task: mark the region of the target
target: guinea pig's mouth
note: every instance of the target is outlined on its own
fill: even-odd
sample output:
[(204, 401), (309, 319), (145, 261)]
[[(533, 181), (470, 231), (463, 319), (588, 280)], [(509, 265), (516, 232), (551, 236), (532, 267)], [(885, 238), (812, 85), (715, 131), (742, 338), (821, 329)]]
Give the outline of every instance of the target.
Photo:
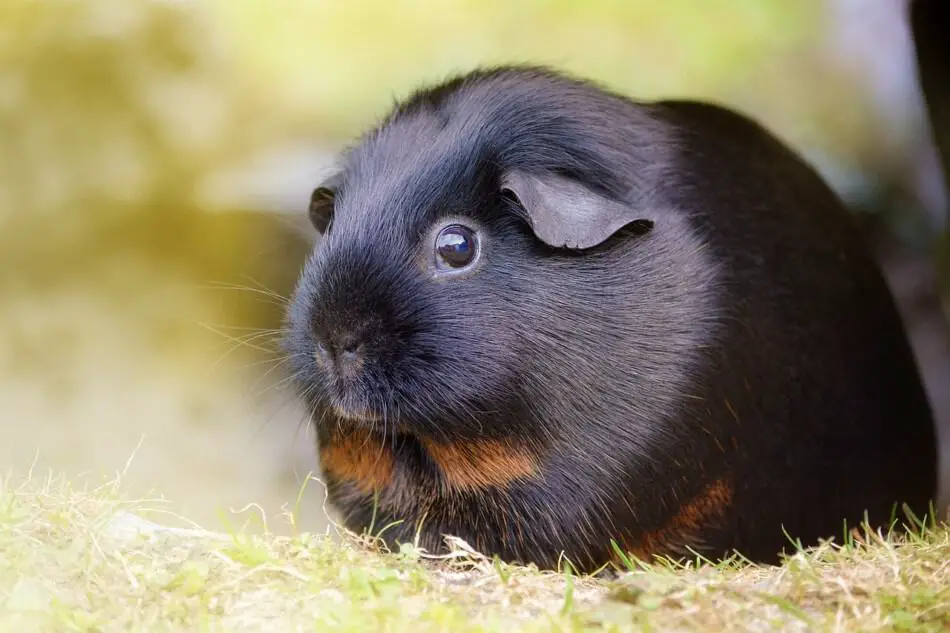
[(386, 413), (379, 398), (374, 396), (370, 385), (361, 380), (348, 380), (332, 377), (324, 381), (321, 400), (323, 412), (338, 421), (356, 423), (364, 425), (384, 422), (386, 418)]

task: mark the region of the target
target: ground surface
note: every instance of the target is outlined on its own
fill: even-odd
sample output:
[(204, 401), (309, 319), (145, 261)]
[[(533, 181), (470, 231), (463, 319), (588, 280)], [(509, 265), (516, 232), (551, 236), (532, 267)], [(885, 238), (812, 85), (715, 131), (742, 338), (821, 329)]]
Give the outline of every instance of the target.
[(828, 545), (793, 556), (781, 567), (763, 568), (742, 564), (671, 566), (630, 564), (631, 569), (612, 579), (597, 580), (504, 565), (478, 556), (459, 545), (455, 556), (434, 561), (410, 546), (398, 553), (382, 552), (366, 539), (307, 534), (291, 536), (249, 535), (237, 525), (228, 533), (162, 528), (158, 502), (121, 500), (121, 487), (113, 482), (93, 490), (77, 490), (62, 479), (37, 480), (35, 476), (23, 483), (11, 478), (0, 483), (0, 631), (413, 631), (714, 631), (739, 630), (940, 632), (950, 630), (950, 527), (930, 525), (906, 541), (866, 534), (843, 547)]

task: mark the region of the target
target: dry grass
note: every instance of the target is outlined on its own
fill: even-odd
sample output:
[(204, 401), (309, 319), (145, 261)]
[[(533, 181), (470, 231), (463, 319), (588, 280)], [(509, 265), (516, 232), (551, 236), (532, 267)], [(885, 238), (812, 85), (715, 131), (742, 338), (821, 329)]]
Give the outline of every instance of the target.
[(122, 500), (119, 483), (82, 491), (53, 476), (43, 481), (0, 481), (0, 631), (413, 631), (706, 631), (747, 630), (940, 632), (950, 630), (950, 527), (929, 525), (906, 540), (866, 532), (841, 547), (829, 544), (791, 557), (782, 567), (763, 568), (737, 562), (717, 565), (631, 564), (632, 569), (613, 579), (584, 578), (506, 565), (476, 555), (459, 542), (453, 556), (434, 561), (410, 545), (396, 553), (380, 551), (369, 539), (300, 533), (291, 537), (252, 534), (239, 527), (224, 533), (164, 528), (140, 517), (154, 515), (159, 502)]

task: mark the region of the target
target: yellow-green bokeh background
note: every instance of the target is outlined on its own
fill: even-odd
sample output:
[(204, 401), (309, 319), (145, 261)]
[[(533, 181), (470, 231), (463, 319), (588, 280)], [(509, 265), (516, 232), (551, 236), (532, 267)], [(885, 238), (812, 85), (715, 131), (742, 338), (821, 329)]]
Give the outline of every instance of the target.
[[(914, 123), (882, 119), (853, 63), (827, 52), (832, 27), (826, 2), (815, 0), (437, 1), (252, 1), (4, 0), (0, 10), (0, 471), (50, 467), (95, 479), (123, 468), (136, 450), (125, 479), (138, 491), (156, 489), (171, 499), (171, 509), (212, 525), (221, 510), (258, 501), (270, 517), (294, 498), (302, 477), (315, 464), (300, 409), (279, 384), (283, 376), (267, 352), (273, 339), (256, 331), (280, 327), (280, 296), (289, 294), (310, 240), (301, 212), (328, 154), (369, 125), (412, 86), (481, 64), (508, 61), (546, 62), (593, 78), (637, 97), (683, 96), (714, 99), (751, 112), (791, 143), (858, 169), (885, 171), (912, 151)], [(270, 156), (271, 175), (294, 170), (298, 175), (260, 195), (253, 166)], [(319, 527), (321, 491), (308, 490), (304, 520)]]

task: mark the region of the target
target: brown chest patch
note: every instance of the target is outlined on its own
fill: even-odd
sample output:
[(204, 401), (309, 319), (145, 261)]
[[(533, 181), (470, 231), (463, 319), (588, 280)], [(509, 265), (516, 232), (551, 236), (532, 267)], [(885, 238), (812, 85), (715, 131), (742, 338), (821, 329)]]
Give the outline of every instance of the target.
[(711, 484), (703, 491), (683, 506), (664, 528), (643, 534), (634, 547), (628, 548), (631, 553), (641, 560), (648, 561), (656, 554), (662, 555), (682, 548), (693, 543), (704, 527), (722, 517), (732, 500), (732, 489), (728, 483), (720, 480)]
[(529, 450), (496, 440), (483, 440), (453, 444), (443, 444), (427, 440), (422, 443), (432, 459), (438, 466), (448, 486), (458, 492), (473, 491), (494, 487), (504, 487), (516, 480), (530, 478), (538, 474), (539, 466), (537, 457)]
[(391, 450), (376, 436), (366, 431), (357, 430), (343, 434), (333, 434), (328, 442), (320, 446), (320, 462), (322, 467), (334, 477), (340, 480), (353, 482), (362, 492), (369, 494), (390, 484), (392, 480), (394, 468), (394, 460)]

